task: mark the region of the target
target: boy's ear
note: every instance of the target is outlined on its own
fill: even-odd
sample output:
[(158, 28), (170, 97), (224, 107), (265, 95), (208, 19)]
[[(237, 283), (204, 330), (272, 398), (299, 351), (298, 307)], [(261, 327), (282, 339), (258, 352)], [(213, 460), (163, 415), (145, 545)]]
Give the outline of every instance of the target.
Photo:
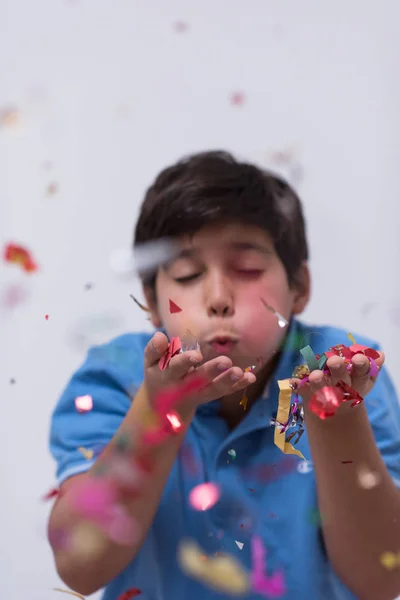
[(159, 328), (163, 325), (158, 311), (155, 292), (154, 288), (148, 285), (143, 285), (143, 291), (151, 320), (154, 327)]
[(304, 311), (309, 301), (311, 292), (311, 277), (309, 268), (308, 264), (305, 260), (300, 267), (295, 281), (293, 285), (293, 295), (294, 299), (293, 308), (293, 314), (298, 315)]

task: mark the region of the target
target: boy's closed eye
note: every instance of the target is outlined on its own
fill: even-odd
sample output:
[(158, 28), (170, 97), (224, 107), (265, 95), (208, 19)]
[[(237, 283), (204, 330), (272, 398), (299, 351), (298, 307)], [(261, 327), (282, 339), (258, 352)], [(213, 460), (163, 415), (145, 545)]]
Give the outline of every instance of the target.
[[(264, 273), (264, 269), (244, 269), (236, 268), (233, 269), (234, 273), (242, 277), (249, 278), (255, 278), (259, 277)], [(188, 283), (197, 279), (205, 272), (203, 271), (180, 277), (175, 277), (174, 280), (176, 282), (182, 284)]]

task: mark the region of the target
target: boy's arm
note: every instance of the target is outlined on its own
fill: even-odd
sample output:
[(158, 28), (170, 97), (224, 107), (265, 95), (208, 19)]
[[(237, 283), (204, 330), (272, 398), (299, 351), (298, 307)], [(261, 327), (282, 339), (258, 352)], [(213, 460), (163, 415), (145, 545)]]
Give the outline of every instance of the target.
[[(400, 592), (400, 563), (391, 570), (386, 569), (379, 560), (384, 552), (391, 552), (397, 555), (400, 548), (400, 493), (393, 480), (393, 475), (398, 473), (400, 466), (400, 409), (393, 387), (384, 367), (373, 390), (362, 404), (352, 407), (343, 406), (333, 418), (323, 421), (306, 408), (306, 426), (316, 476), (318, 499), (325, 544), (332, 566), (340, 578), (360, 600), (393, 600)], [(369, 488), (362, 480), (362, 474), (366, 471), (375, 475), (377, 484)]]
[[(151, 475), (151, 485), (146, 485), (138, 496), (125, 502), (125, 506), (131, 516), (140, 523), (141, 531), (140, 539), (130, 546), (118, 545), (107, 538), (107, 545), (101, 555), (90, 562), (81, 562), (74, 558), (74, 553), (53, 546), (57, 570), (62, 580), (71, 588), (84, 595), (92, 594), (104, 586), (121, 573), (126, 566), (132, 561), (143, 543), (158, 507), (165, 485), (183, 439), (195, 411), (184, 414), (184, 428), (178, 435), (167, 438), (164, 443), (154, 448), (149, 456), (154, 465)], [(71, 511), (69, 499), (75, 485), (85, 478), (92, 477), (93, 466), (88, 473), (75, 476), (65, 481), (61, 488), (59, 497), (52, 511), (49, 523), (49, 531), (56, 530), (69, 531), (79, 523), (80, 518)], [(96, 469), (106, 464), (108, 459), (116, 450), (116, 439), (124, 432), (131, 431), (136, 423), (142, 422), (144, 413), (149, 409), (146, 393), (138, 393), (126, 417), (116, 435), (96, 462)], [(131, 459), (135, 460), (135, 453), (132, 449)]]

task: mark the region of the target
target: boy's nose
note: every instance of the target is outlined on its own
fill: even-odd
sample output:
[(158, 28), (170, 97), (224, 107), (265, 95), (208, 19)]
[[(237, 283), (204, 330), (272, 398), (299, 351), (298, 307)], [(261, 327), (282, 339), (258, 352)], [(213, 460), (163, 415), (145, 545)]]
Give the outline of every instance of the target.
[(233, 309), (234, 308), (229, 305), (224, 303), (222, 304), (214, 302), (213, 304), (209, 306), (209, 308), (208, 312), (209, 316), (221, 316), (225, 317), (232, 316), (233, 314)]

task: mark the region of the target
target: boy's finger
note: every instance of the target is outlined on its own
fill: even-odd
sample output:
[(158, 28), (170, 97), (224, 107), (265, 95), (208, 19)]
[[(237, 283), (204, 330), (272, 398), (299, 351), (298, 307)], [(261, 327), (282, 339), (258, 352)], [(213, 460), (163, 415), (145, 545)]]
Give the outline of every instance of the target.
[(168, 367), (168, 378), (175, 380), (181, 379), (183, 377), (188, 373), (189, 369), (195, 367), (201, 363), (203, 357), (200, 351), (192, 350), (194, 351), (187, 351), (179, 354), (173, 357), (170, 361)]
[(220, 356), (208, 361), (199, 367), (196, 372), (199, 377), (203, 377), (210, 382), (223, 373), (224, 373), (231, 369), (232, 365), (232, 360), (225, 356)]
[(146, 369), (151, 367), (157, 363), (168, 348), (169, 342), (167, 336), (161, 332), (156, 332), (150, 340), (146, 346), (144, 352), (144, 368)]

